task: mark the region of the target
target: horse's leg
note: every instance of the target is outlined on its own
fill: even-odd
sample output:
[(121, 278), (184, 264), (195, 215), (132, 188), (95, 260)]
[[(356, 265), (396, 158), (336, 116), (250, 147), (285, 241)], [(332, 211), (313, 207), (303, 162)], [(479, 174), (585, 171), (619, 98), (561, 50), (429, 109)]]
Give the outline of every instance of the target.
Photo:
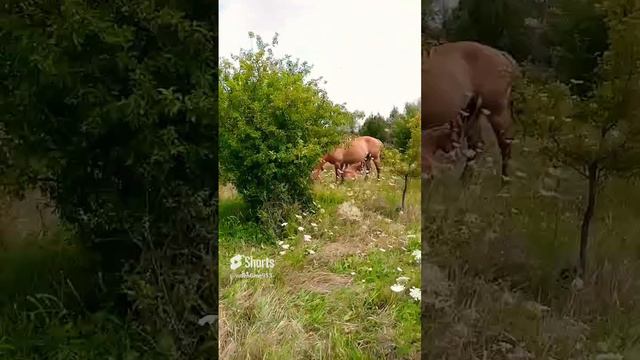
[(373, 160), (376, 170), (377, 174), (377, 180), (381, 180), (380, 179), (381, 163), (379, 157), (374, 157)]
[[(466, 159), (464, 168), (460, 178), (463, 183), (469, 181), (473, 176), (475, 164), (475, 161), (479, 153), (483, 151), (483, 143), (480, 113), (480, 109), (476, 107), (470, 110), (471, 114), (465, 118), (464, 132), (463, 136), (466, 141), (467, 145), (466, 151), (462, 151)], [(480, 98), (477, 99), (478, 103), (473, 106), (479, 106), (482, 102)]]
[(492, 114), (489, 116), (489, 120), (501, 152), (502, 164), (501, 168), (502, 184), (504, 186), (510, 180), (509, 175), (509, 163), (511, 156), (511, 146), (513, 139), (512, 135), (510, 131), (511, 129), (510, 125), (511, 121), (508, 111), (504, 110), (500, 113)]
[(368, 178), (371, 168), (371, 161), (369, 156), (367, 154), (367, 156), (363, 162), (362, 161), (364, 172), (365, 170), (365, 180), (368, 180)]
[(343, 164), (340, 162), (336, 162), (334, 165), (335, 172), (336, 178), (336, 182), (339, 182), (341, 178), (341, 174), (343, 173)]
[(341, 163), (340, 168), (340, 183), (341, 185), (344, 181), (345, 176), (345, 172), (348, 166), (349, 165), (345, 163)]

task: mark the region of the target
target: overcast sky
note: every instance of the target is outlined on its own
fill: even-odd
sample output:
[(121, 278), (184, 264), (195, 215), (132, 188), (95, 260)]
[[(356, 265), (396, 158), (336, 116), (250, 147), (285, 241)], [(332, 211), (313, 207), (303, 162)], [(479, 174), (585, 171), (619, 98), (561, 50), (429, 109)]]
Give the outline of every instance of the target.
[(420, 2), (416, 0), (315, 0), (219, 0), (220, 12), (220, 56), (227, 57), (231, 54), (237, 54), (241, 48), (252, 48), (248, 32), (253, 31), (269, 42), (275, 33), (279, 33), (279, 43), (275, 50), (277, 55), (289, 54), (313, 65), (312, 77), (322, 76), (327, 82), (324, 86), (333, 102), (344, 103), (350, 111), (361, 110), (368, 115), (378, 113), (387, 116), (395, 105), (401, 110), (405, 102), (419, 100), (420, 93)]

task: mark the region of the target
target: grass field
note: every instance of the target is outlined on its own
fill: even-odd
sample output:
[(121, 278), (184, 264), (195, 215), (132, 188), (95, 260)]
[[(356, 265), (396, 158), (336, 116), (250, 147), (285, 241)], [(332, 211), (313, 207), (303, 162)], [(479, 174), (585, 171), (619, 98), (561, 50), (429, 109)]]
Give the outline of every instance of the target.
[(480, 162), (474, 178), (465, 188), (457, 179), (457, 171), (444, 174), (427, 191), (428, 205), (424, 220), (424, 234), (428, 248), (423, 260), (426, 292), (422, 300), (425, 306), (426, 349), (430, 359), (640, 359), (640, 224), (640, 185), (613, 178), (599, 194), (590, 240), (587, 275), (583, 284), (574, 281), (571, 270), (577, 263), (580, 224), (587, 183), (569, 170), (553, 168), (538, 154), (535, 141), (521, 139), (514, 147), (512, 184), (502, 189), (498, 173), (499, 157), (493, 143)]
[[(326, 171), (314, 188), (314, 197), (321, 210), (316, 214), (300, 214), (286, 224), (285, 237), (279, 240), (268, 239), (257, 226), (243, 220), (244, 204), (231, 187), (221, 187), (219, 248), (220, 254), (220, 359), (384, 359), (418, 359), (420, 352), (420, 304), (409, 295), (411, 287), (420, 288), (419, 262), (411, 252), (420, 249), (420, 183), (416, 180), (410, 182), (407, 207), (402, 214), (399, 210), (403, 180), (383, 173), (381, 181), (360, 179), (336, 185), (331, 171)], [(230, 258), (237, 254), (261, 258), (267, 257), (275, 260), (272, 278), (251, 279), (230, 277), (239, 270), (230, 270)], [(399, 282), (405, 286), (404, 291), (394, 292), (390, 287)]]

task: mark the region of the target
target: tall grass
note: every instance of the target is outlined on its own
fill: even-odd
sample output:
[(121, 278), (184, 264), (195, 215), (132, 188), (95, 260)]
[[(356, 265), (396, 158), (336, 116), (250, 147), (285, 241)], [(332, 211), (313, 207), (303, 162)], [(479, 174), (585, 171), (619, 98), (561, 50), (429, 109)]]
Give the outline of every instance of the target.
[(471, 183), (464, 188), (452, 173), (438, 179), (428, 191), (428, 202), (423, 225), (429, 251), (425, 261), (429, 274), (424, 286), (428, 296), (425, 334), (429, 349), (429, 358), (438, 359), (486, 358), (528, 358), (581, 359), (596, 356), (624, 356), (629, 359), (640, 358), (640, 281), (640, 243), (636, 241), (640, 230), (635, 220), (640, 216), (640, 187), (636, 183), (619, 180), (612, 181), (601, 193), (598, 201), (589, 250), (589, 272), (582, 285), (575, 281), (580, 224), (586, 188), (585, 181), (568, 170), (552, 168), (535, 150), (535, 142), (529, 140), (514, 147), (514, 181), (506, 188), (501, 188), (496, 172), (499, 158), (493, 151), (484, 156)]
[[(83, 248), (71, 230), (59, 225), (44, 232), (39, 228), (40, 222), (32, 208), (28, 210), (30, 202), (18, 204), (8, 200), (2, 210), (12, 216), (3, 220), (0, 242), (4, 245), (0, 255), (0, 333), (0, 359), (157, 359), (170, 358), (162, 351), (161, 340), (151, 337), (137, 324), (115, 312), (109, 298), (104, 298), (106, 289), (102, 289), (98, 270), (95, 266), (94, 256)], [(21, 219), (30, 226), (17, 233), (13, 227)], [(26, 210), (18, 215), (13, 210), (17, 207)]]

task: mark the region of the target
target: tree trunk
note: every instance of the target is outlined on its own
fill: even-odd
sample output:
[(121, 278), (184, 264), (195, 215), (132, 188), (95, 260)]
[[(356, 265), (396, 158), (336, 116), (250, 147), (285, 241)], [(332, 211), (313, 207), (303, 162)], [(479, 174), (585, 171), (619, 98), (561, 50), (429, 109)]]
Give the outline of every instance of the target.
[(586, 259), (590, 224), (594, 214), (595, 204), (597, 193), (598, 165), (597, 163), (591, 163), (588, 168), (588, 193), (587, 206), (584, 213), (581, 226), (579, 262), (580, 276), (584, 279), (586, 272)]
[(409, 176), (410, 175), (406, 174), (404, 176), (404, 186), (402, 196), (401, 210), (404, 212), (405, 208), (405, 204), (406, 194), (408, 186)]

